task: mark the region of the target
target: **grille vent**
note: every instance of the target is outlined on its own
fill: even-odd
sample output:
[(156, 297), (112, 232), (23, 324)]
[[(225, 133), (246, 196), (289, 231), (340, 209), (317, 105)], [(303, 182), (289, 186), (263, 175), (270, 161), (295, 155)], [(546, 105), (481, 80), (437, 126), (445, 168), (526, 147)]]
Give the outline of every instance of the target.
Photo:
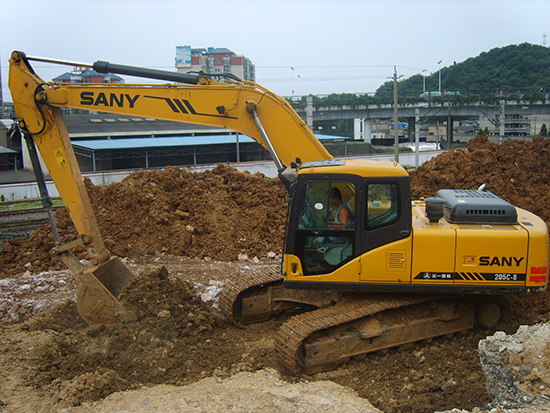
[(405, 252), (403, 251), (389, 251), (388, 254), (388, 270), (399, 271), (400, 271), (404, 270), (405, 266)]

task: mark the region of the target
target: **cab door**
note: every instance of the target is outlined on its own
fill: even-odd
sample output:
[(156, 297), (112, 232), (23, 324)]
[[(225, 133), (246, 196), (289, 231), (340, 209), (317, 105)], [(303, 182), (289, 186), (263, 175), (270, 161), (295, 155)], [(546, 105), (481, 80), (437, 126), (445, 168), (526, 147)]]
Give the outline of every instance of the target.
[(365, 196), (362, 225), (360, 232), (360, 241), (361, 269), (360, 278), (361, 282), (381, 284), (410, 284), (412, 239), (412, 225), (410, 187), (408, 177), (389, 177), (387, 178), (364, 178), (363, 185), (363, 192)]
[[(358, 211), (359, 199), (360, 178), (354, 175), (340, 174), (326, 174), (318, 175), (310, 174), (299, 177), (298, 186), (296, 191), (290, 216), (290, 220), (287, 230), (285, 252), (299, 257), (305, 276), (327, 274), (333, 272), (357, 256), (358, 252), (357, 244), (358, 240), (356, 212)], [(350, 210), (349, 219), (344, 223), (338, 221), (339, 212), (343, 207)], [(341, 203), (334, 200), (334, 193), (339, 193), (341, 197)]]

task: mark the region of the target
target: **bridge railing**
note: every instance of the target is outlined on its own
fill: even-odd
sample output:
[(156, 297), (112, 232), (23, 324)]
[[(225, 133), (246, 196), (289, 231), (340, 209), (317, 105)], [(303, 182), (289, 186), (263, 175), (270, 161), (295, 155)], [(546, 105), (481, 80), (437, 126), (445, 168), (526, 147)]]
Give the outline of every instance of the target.
[[(438, 105), (449, 103), (456, 105), (499, 105), (501, 101), (512, 102), (519, 104), (550, 103), (550, 85), (549, 88), (540, 88), (518, 89), (512, 88), (495, 90), (494, 89), (471, 90), (432, 92), (412, 91), (398, 93), (398, 105), (403, 106), (424, 103)], [(342, 94), (312, 95), (312, 103), (314, 108), (318, 110), (326, 110), (332, 108), (339, 109), (360, 109), (374, 106), (379, 107), (387, 105), (393, 105), (393, 94), (385, 93), (340, 93)], [(296, 110), (305, 110), (307, 103), (307, 96), (291, 96), (286, 98)]]

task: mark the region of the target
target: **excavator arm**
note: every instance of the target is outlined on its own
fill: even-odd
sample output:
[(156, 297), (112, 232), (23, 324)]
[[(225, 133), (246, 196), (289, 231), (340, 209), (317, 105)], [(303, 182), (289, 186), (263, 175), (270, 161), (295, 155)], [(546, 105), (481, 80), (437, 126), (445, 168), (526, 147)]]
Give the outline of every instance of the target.
[[(37, 104), (43, 107), (71, 108), (146, 117), (165, 120), (227, 128), (251, 137), (270, 152), (280, 167), (287, 167), (299, 157), (303, 161), (326, 160), (332, 157), (286, 100), (252, 82), (233, 80), (226, 84), (217, 82), (202, 75), (191, 75), (118, 65), (100, 61), (89, 66), (100, 72), (147, 76), (188, 83), (168, 84), (66, 84), (46, 83), (33, 73), (26, 57), (20, 52), (15, 52), (10, 61), (10, 90), (17, 95), (24, 88), (28, 95), (16, 104), (23, 110), (39, 111)], [(33, 77), (32, 84), (16, 79), (26, 74)], [(41, 126), (39, 113), (35, 113), (36, 126), (39, 131)]]
[[(31, 136), (71, 216), (79, 235), (76, 240), (55, 246), (51, 253), (59, 256), (75, 275), (78, 287), (77, 304), (81, 316), (89, 323), (113, 323), (132, 320), (135, 316), (117, 300), (121, 291), (133, 278), (131, 271), (116, 257), (110, 255), (103, 242), (70, 140), (60, 108), (74, 108), (227, 128), (244, 134), (254, 139), (271, 153), (280, 171), (299, 158), (304, 161), (333, 159), (330, 155), (288, 103), (283, 99), (256, 84), (236, 79), (227, 84), (221, 83), (200, 75), (193, 75), (116, 65), (100, 61), (88, 66), (99, 72), (126, 74), (179, 82), (167, 84), (61, 84), (44, 82), (34, 71), (29, 61), (38, 60), (56, 63), (68, 63), (28, 57), (23, 52), (13, 52), (10, 61), (9, 86), (20, 125), (24, 133)], [(89, 264), (83, 264), (69, 251), (76, 246), (86, 246), (90, 256)]]

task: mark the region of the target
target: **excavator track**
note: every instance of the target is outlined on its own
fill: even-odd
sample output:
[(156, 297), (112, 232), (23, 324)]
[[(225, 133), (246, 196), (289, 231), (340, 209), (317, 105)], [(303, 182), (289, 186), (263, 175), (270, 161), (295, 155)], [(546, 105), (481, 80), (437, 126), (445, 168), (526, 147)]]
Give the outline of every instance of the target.
[[(249, 317), (248, 313), (243, 314), (242, 307), (242, 294), (249, 290), (255, 290), (274, 285), (278, 283), (282, 284), (282, 276), (279, 270), (274, 267), (266, 267), (264, 268), (258, 268), (234, 278), (227, 283), (220, 294), (219, 304), (221, 309), (228, 318), (247, 323), (263, 321), (269, 319), (270, 313), (268, 309), (251, 309)], [(257, 306), (262, 306), (261, 301)]]
[(281, 275), (275, 267), (262, 267), (238, 276), (227, 284), (220, 295), (220, 308), (231, 320), (245, 324), (266, 321), (272, 315), (287, 311), (294, 313), (280, 328), (275, 339), (275, 352), (283, 365), (297, 375), (302, 371), (308, 374), (332, 370), (351, 358), (360, 358), (369, 353), (471, 329), (476, 319), (483, 326), (490, 327), (496, 324), (500, 317), (500, 307), (486, 298), (476, 297), (429, 295), (402, 295), (355, 293), (339, 293), (332, 291), (292, 289), (284, 288)]
[(267, 321), (270, 316), (286, 311), (298, 312), (307, 311), (332, 305), (341, 300), (342, 293), (332, 291), (293, 289), (288, 289), (283, 286), (282, 277), (279, 271), (274, 267), (266, 267), (256, 269), (241, 275), (228, 282), (220, 294), (220, 307), (227, 317), (236, 322), (247, 324), (257, 322)]
[(434, 337), (471, 329), (474, 323), (474, 304), (461, 301), (452, 302), (447, 298), (428, 296), (349, 295), (337, 304), (295, 316), (282, 325), (275, 339), (275, 351), (283, 365), (295, 373), (302, 371), (308, 374), (331, 370), (352, 357), (360, 357), (368, 353)]

